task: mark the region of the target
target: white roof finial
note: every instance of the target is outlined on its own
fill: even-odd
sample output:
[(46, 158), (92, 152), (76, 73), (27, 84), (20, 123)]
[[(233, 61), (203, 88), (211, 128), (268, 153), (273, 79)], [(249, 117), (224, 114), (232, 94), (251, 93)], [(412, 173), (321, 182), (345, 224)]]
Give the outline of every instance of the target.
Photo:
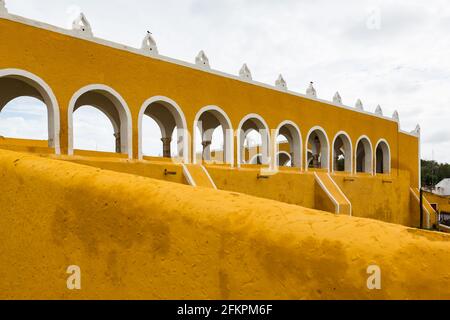
[(275, 83), (275, 86), (281, 89), (285, 89), (286, 91), (287, 87), (287, 84), (282, 75), (280, 74), (278, 78)]
[(421, 134), (421, 128), (419, 124), (417, 124), (416, 128), (412, 131), (410, 132), (413, 134), (417, 136), (420, 136)]
[(196, 65), (209, 69), (210, 69), (210, 65), (209, 60), (204, 51), (202, 49), (196, 57), (195, 60)]
[(248, 80), (252, 80), (252, 77), (251, 72), (247, 65), (247, 64), (244, 63), (244, 64), (240, 70), (239, 74), (242, 79)]
[(158, 54), (158, 50), (156, 42), (153, 37), (150, 31), (147, 31), (147, 33), (143, 39), (141, 49), (144, 53), (152, 55), (156, 55)]
[(364, 110), (363, 104), (361, 100), (359, 99), (358, 99), (355, 105), (355, 108), (362, 111)]
[(339, 93), (340, 92), (336, 92), (333, 98), (333, 102), (336, 104), (342, 105), (342, 98)]
[(399, 114), (397, 110), (395, 111), (394, 112), (392, 118), (397, 122), (399, 122), (400, 121), (399, 116)]
[(383, 112), (381, 107), (382, 106), (378, 105), (375, 111), (375, 114), (381, 116), (383, 116)]
[(91, 26), (87, 19), (83, 13), (80, 13), (80, 14), (77, 19), (74, 20), (72, 26), (72, 30), (76, 32), (80, 35), (89, 37), (93, 37), (93, 34)]
[(308, 89), (307, 87), (306, 95), (312, 97), (317, 98), (317, 94), (316, 90), (313, 85), (315, 83), (311, 82), (310, 83)]
[(0, 0), (0, 15), (3, 14), (8, 14), (8, 9), (7, 11), (6, 5), (4, 0)]

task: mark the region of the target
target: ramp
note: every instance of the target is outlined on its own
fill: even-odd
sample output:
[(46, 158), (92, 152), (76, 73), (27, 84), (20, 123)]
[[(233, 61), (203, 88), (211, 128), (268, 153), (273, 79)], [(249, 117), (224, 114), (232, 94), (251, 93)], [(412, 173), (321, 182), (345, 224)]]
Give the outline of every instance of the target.
[(206, 169), (203, 165), (193, 164), (183, 164), (183, 172), (186, 179), (191, 186), (197, 187), (201, 187), (213, 189), (217, 189), (217, 188), (211, 177)]
[(334, 205), (336, 214), (352, 215), (352, 207), (351, 203), (339, 187), (332, 178), (329, 173), (315, 172), (315, 177), (316, 181), (322, 190)]
[[(433, 224), (439, 225), (438, 224), (438, 220), (437, 213), (426, 198), (427, 197), (423, 196), (423, 200), (424, 218), (425, 219), (424, 223), (425, 227), (431, 229)], [(410, 191), (412, 196), (416, 201), (418, 206), (420, 206), (420, 192), (418, 188), (410, 188)]]

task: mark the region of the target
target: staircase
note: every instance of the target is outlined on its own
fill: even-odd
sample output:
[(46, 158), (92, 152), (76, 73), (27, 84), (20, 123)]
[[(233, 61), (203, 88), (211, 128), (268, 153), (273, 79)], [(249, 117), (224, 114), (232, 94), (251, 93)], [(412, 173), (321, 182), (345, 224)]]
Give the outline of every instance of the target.
[(316, 172), (314, 173), (316, 181), (322, 190), (331, 201), (334, 205), (336, 214), (340, 214), (352, 216), (352, 207), (351, 203), (339, 187), (332, 178), (329, 173), (321, 172)]
[[(431, 228), (433, 224), (438, 223), (438, 218), (437, 213), (426, 198), (427, 197), (423, 196), (423, 201), (424, 219), (425, 219), (424, 223), (425, 227), (429, 229)], [(410, 191), (413, 198), (417, 201), (417, 205), (420, 205), (420, 192), (418, 188), (410, 188)]]
[(201, 187), (213, 189), (217, 189), (217, 188), (211, 177), (206, 169), (203, 165), (195, 164), (183, 164), (183, 172), (186, 179), (188, 183), (192, 186), (197, 187)]

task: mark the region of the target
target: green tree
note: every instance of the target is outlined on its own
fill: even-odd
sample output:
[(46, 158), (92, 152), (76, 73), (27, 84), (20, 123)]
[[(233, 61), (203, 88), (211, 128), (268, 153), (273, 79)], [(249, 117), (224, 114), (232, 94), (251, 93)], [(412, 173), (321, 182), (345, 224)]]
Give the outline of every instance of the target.
[(421, 160), (422, 167), (421, 171), (422, 179), (422, 185), (425, 187), (433, 187), (442, 180), (450, 177), (450, 164), (444, 163), (439, 163), (435, 161)]

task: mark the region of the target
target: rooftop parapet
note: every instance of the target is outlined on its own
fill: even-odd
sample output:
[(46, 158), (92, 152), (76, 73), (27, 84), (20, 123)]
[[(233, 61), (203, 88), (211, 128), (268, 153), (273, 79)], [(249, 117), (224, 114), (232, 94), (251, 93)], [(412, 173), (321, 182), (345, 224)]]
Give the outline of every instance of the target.
[(324, 100), (317, 98), (317, 92), (312, 81), (307, 89), (305, 95), (288, 90), (286, 81), (281, 74), (276, 81), (274, 86), (272, 86), (253, 80), (252, 74), (246, 63), (243, 65), (239, 72), (239, 76), (232, 75), (219, 71), (211, 69), (209, 60), (203, 50), (197, 55), (194, 64), (167, 57), (159, 54), (158, 48), (155, 40), (149, 31), (144, 38), (140, 49), (130, 47), (95, 37), (93, 33), (91, 25), (83, 13), (73, 22), (71, 31), (69, 30), (10, 14), (6, 7), (5, 0), (0, 0), (0, 17), (41, 28), (68, 35), (81, 38), (85, 40), (142, 55), (180, 65), (192, 68), (200, 69), (205, 72), (213, 73), (219, 76), (226, 77), (251, 83), (257, 86), (283, 91), (286, 93), (351, 110), (378, 117), (399, 123), (398, 111), (391, 117), (384, 116), (380, 106), (377, 107), (375, 114), (364, 110), (363, 103), (358, 99), (354, 108), (344, 105), (340, 94), (337, 92), (331, 101)]

